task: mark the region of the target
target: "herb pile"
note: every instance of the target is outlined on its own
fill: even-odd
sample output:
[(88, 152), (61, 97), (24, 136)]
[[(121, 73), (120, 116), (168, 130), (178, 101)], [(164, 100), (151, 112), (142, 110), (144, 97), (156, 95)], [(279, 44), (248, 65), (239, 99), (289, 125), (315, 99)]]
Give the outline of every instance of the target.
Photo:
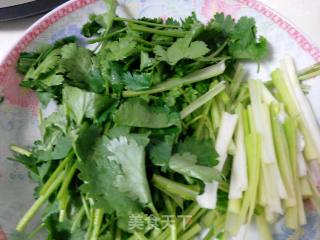
[[(285, 213), (288, 227), (298, 230), (306, 222), (302, 199), (306, 197), (317, 203), (319, 197), (312, 178), (308, 173), (306, 160), (320, 159), (319, 148), (319, 128), (300, 87), (290, 60), (285, 63), (285, 72), (279, 69), (272, 73), (272, 81), (265, 85), (259, 81), (246, 81), (245, 72), (239, 60), (259, 62), (268, 55), (267, 39), (257, 36), (254, 18), (242, 17), (237, 21), (221, 13), (216, 14), (208, 24), (204, 25), (193, 15), (181, 21), (154, 19), (125, 19), (115, 15), (116, 5), (114, 1), (106, 1), (108, 12), (101, 15), (92, 15), (89, 22), (83, 26), (82, 33), (87, 38), (92, 50), (80, 45), (77, 37), (68, 37), (42, 49), (38, 52), (22, 53), (16, 68), (25, 76), (20, 86), (35, 90), (44, 109), (51, 100), (57, 104), (57, 110), (46, 118), (39, 111), (39, 125), (42, 137), (29, 150), (12, 145), (14, 156), (12, 160), (20, 162), (28, 168), (30, 177), (37, 183), (34, 194), (37, 200), (17, 224), (15, 237), (23, 239), (33, 239), (41, 228), (46, 228), (49, 239), (158, 239), (193, 239), (204, 229), (209, 229), (204, 239), (221, 238), (237, 234), (241, 226), (248, 223), (255, 217), (265, 239), (272, 239), (268, 224)], [(27, 234), (26, 228), (31, 219), (44, 207), (39, 227)], [(318, 68), (314, 67), (299, 74), (302, 79), (310, 77)], [(303, 107), (306, 114), (303, 118), (297, 117)], [(297, 147), (302, 138), (305, 146)]]

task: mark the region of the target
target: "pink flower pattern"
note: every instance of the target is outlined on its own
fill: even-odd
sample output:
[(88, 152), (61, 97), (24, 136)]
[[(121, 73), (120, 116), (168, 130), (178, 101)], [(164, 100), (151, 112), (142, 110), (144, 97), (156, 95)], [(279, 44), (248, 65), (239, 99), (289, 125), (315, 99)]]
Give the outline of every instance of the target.
[(213, 13), (218, 12), (223, 12), (227, 15), (232, 15), (230, 16), (235, 17), (237, 12), (241, 9), (241, 4), (237, 3), (228, 3), (228, 1), (224, 0), (204, 0), (204, 2), (201, 11), (203, 15), (206, 19), (208, 22), (212, 17)]

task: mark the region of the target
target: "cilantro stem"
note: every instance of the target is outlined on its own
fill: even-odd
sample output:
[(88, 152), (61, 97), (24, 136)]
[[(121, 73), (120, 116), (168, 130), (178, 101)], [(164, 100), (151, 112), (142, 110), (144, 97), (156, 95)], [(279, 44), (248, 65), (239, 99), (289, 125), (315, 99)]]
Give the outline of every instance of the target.
[(107, 34), (103, 36), (93, 39), (88, 40), (87, 43), (90, 44), (95, 44), (93, 43), (101, 42), (107, 40), (116, 35), (125, 31), (126, 29), (127, 31), (127, 27), (125, 27), (121, 29), (113, 32), (109, 34)]
[(71, 230), (70, 230), (72, 234), (76, 229), (78, 226), (79, 228), (83, 215), (85, 214), (85, 210), (83, 206), (82, 206), (79, 211), (78, 211), (73, 219), (72, 226), (71, 225)]
[(133, 39), (138, 42), (152, 47), (156, 45), (157, 44), (154, 44), (151, 42), (145, 40), (141, 38), (137, 37), (134, 36)]
[(39, 126), (42, 124), (43, 120), (43, 113), (41, 108), (39, 108), (37, 114), (38, 112), (37, 117)]
[(131, 23), (141, 24), (142, 25), (158, 27), (169, 28), (180, 28), (180, 26), (178, 25), (170, 25), (166, 24), (156, 23), (140, 20), (131, 19), (119, 17), (116, 17), (112, 20), (117, 21), (123, 21)]
[(76, 170), (77, 170), (77, 163), (74, 163), (71, 168), (67, 173), (60, 189), (57, 196), (57, 199), (60, 200), (65, 194), (66, 193), (70, 183), (74, 175)]
[(25, 156), (29, 157), (33, 154), (31, 152), (25, 149), (13, 144), (11, 144), (10, 147), (11, 150), (17, 153)]
[(190, 115), (193, 112), (202, 106), (209, 101), (214, 97), (220, 93), (225, 89), (225, 83), (223, 82), (221, 82), (212, 88), (206, 93), (201, 96), (193, 102), (183, 109), (180, 113), (181, 119), (183, 119)]
[(174, 224), (170, 224), (169, 228), (170, 230), (170, 240), (177, 240), (177, 228), (176, 223), (172, 223)]
[(141, 240), (147, 240), (147, 239), (142, 233), (138, 232), (134, 232), (134, 237), (135, 235), (136, 239)]
[(85, 212), (88, 219), (91, 220), (91, 217), (87, 201), (83, 195), (81, 193), (81, 199)]
[(16, 228), (16, 230), (20, 232), (24, 231), (25, 228), (29, 222), (49, 197), (58, 187), (62, 182), (64, 177), (63, 173), (62, 173), (58, 175), (50, 186), (45, 193), (38, 198), (31, 207), (21, 219), (17, 225)]
[(299, 71), (298, 70), (299, 80), (301, 75), (302, 76), (308, 74), (309, 74), (315, 71), (319, 71), (320, 69), (320, 62), (318, 62), (310, 66)]
[(320, 68), (319, 70), (308, 73), (303, 75), (299, 75), (299, 80), (301, 81), (309, 79), (317, 76), (320, 75)]
[(35, 238), (33, 237), (46, 225), (43, 223), (39, 224), (28, 236), (29, 239)]
[(141, 51), (148, 52), (152, 52), (152, 48), (150, 48), (142, 46), (138, 46), (137, 48)]
[(94, 212), (95, 210), (93, 221), (93, 228), (92, 233), (90, 239), (91, 240), (97, 240), (100, 232), (100, 228), (102, 223), (103, 217), (104, 214), (102, 209), (95, 209)]
[(177, 30), (164, 30), (156, 29), (139, 25), (135, 24), (129, 24), (129, 28), (130, 28), (135, 31), (139, 31), (142, 32), (155, 34), (165, 36), (181, 38), (185, 37), (186, 33), (185, 31)]
[[(190, 221), (193, 221), (192, 215), (193, 216), (198, 213), (200, 209), (201, 209), (199, 205), (194, 202), (189, 206), (188, 206), (186, 210), (180, 215), (183, 216), (191, 216), (192, 220), (191, 218)], [(169, 238), (170, 234), (170, 229), (168, 228), (166, 228), (161, 234), (156, 237), (157, 240), (165, 240)], [(178, 223), (177, 230), (178, 235), (183, 231), (186, 223), (184, 219), (183, 219)]]
[(152, 202), (148, 204), (148, 207), (156, 217), (160, 218), (160, 214), (159, 213)]
[(226, 59), (224, 60), (231, 59), (231, 57), (225, 56), (216, 57), (223, 51), (223, 49), (227, 46), (228, 42), (229, 41), (225, 41), (218, 49), (211, 54), (205, 57), (199, 58), (200, 61), (212, 61), (210, 62), (220, 60)]
[(73, 158), (74, 154), (72, 151), (71, 153), (69, 153), (67, 157), (63, 160), (62, 161), (52, 174), (45, 184), (43, 186), (40, 191), (39, 195), (45, 194), (45, 193), (50, 187), (55, 180), (63, 170), (65, 167), (69, 162)]
[(196, 214), (191, 215), (190, 224), (188, 224), (185, 226), (184, 227), (182, 222), (180, 225), (179, 231), (180, 230), (184, 230), (188, 229), (193, 226), (193, 224), (197, 222), (208, 210), (206, 209), (201, 208)]
[(93, 232), (93, 226), (95, 215), (95, 210), (96, 209), (92, 208), (91, 207), (90, 212), (89, 224), (88, 226), (85, 239), (87, 240), (91, 240), (92, 230)]
[(195, 200), (198, 195), (200, 190), (198, 185), (185, 185), (171, 180), (163, 177), (159, 175), (153, 175), (152, 180), (154, 186), (160, 190), (165, 190), (163, 191), (168, 192), (180, 196), (185, 199), (190, 200)]
[(169, 214), (176, 215), (176, 210), (172, 202), (168, 196), (167, 195), (162, 193), (162, 195), (166, 209), (167, 210)]
[(198, 224), (196, 224), (192, 227), (188, 230), (188, 231), (183, 234), (184, 235), (179, 236), (179, 239), (190, 240), (188, 239), (193, 239), (193, 237), (199, 233), (202, 229), (200, 225)]
[(212, 78), (221, 74), (224, 72), (226, 67), (224, 61), (222, 61), (218, 63), (205, 68), (201, 69), (189, 74), (188, 75), (181, 78), (171, 78), (164, 82), (160, 83), (156, 85), (152, 88), (148, 90), (142, 91), (122, 91), (123, 97), (133, 97), (143, 95), (153, 94), (163, 92), (169, 90), (173, 88), (180, 87), (187, 84), (190, 84), (205, 80), (211, 78)]
[(67, 193), (63, 195), (63, 197), (59, 199), (60, 203), (59, 220), (59, 222), (63, 222), (65, 218), (66, 212), (67, 207), (70, 199), (70, 195)]
[(116, 237), (115, 235), (115, 240), (122, 240), (122, 233), (121, 229), (116, 227), (116, 235), (115, 233)]

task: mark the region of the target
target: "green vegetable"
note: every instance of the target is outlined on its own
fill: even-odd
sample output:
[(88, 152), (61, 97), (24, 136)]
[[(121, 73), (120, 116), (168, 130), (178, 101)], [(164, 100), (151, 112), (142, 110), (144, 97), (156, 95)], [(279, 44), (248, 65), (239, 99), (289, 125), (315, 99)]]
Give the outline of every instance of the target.
[[(179, 22), (173, 19), (129, 19), (116, 16), (116, 1), (106, 0), (107, 12), (102, 14), (92, 14), (81, 30), (90, 45), (96, 42), (96, 47), (85, 48), (76, 37), (68, 37), (34, 52), (21, 54), (16, 69), (25, 76), (20, 85), (35, 91), (42, 104), (39, 113), (40, 138), (28, 149), (11, 144), (12, 160), (21, 163), (29, 170), (29, 175), (36, 186), (34, 193), (36, 200), (17, 224), (12, 239), (38, 239), (38, 232), (44, 228), (47, 232), (47, 239), (79, 240), (164, 239), (195, 239), (204, 228), (210, 229), (203, 239), (224, 239), (237, 235), (241, 226), (250, 224), (255, 217), (262, 237), (271, 240), (270, 225), (281, 215), (285, 215), (286, 226), (299, 233), (299, 228), (308, 221), (302, 199), (309, 199), (320, 209), (320, 196), (313, 178), (316, 161), (320, 146), (317, 150), (319, 127), (298, 81), (298, 76), (290, 60), (286, 60), (283, 71), (277, 70), (272, 73), (272, 82), (248, 81), (240, 60), (262, 63), (269, 51), (265, 37), (257, 37), (254, 18), (242, 17), (237, 20), (218, 12), (206, 26), (199, 21), (194, 13)], [(315, 65), (300, 72), (299, 77), (304, 79), (314, 75), (320, 69)], [(42, 111), (50, 101), (57, 105), (57, 110), (44, 118)], [(29, 231), (27, 227), (35, 215), (39, 215), (41, 220), (37, 227)]]
[(121, 125), (134, 127), (155, 128), (165, 128), (179, 123), (179, 117), (178, 113), (165, 111), (167, 109), (161, 108), (148, 106), (146, 102), (140, 99), (130, 99), (120, 106), (118, 111), (116, 111), (114, 119), (115, 123)]
[(204, 182), (210, 182), (214, 180), (218, 181), (219, 179), (220, 181), (220, 175), (218, 171), (216, 169), (209, 167), (198, 165), (197, 164), (197, 157), (194, 155), (187, 153), (183, 153), (185, 154), (176, 154), (172, 156), (169, 162), (169, 167), (170, 169), (179, 173), (185, 176), (196, 178), (201, 180)]

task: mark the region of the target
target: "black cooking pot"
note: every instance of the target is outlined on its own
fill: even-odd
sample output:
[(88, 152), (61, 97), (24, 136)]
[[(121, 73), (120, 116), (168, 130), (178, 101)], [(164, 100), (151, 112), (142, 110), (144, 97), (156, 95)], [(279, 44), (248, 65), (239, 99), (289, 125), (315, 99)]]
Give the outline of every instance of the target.
[(67, 1), (68, 0), (0, 0), (0, 21), (4, 21), (22, 18), (47, 12), (61, 4)]

